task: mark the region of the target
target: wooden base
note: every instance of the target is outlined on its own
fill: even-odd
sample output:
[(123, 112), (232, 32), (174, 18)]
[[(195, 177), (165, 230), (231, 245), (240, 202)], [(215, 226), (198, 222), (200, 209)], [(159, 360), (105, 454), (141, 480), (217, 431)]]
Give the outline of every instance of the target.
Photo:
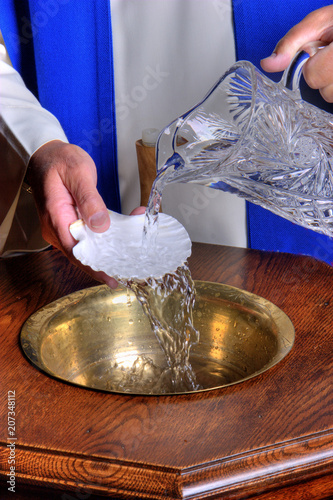
[(139, 176), (140, 182), (140, 194), (141, 192), (140, 205), (143, 206), (147, 206), (153, 183), (156, 177), (156, 158), (155, 147), (145, 146), (142, 142), (142, 140), (137, 140), (135, 146), (136, 144), (136, 149), (138, 165)]
[[(195, 244), (190, 263), (193, 278), (226, 283), (258, 294), (273, 302), (289, 315), (296, 329), (296, 342), (290, 354), (276, 366), (254, 379), (223, 389), (190, 395), (149, 397), (116, 395), (75, 387), (52, 378), (39, 371), (26, 360), (19, 346), (19, 335), (22, 324), (37, 309), (62, 296), (96, 283), (72, 265), (56, 250), (1, 261), (0, 305), (1, 357), (0, 454), (1, 498), (33, 499), (99, 498), (195, 499), (208, 498), (274, 500), (327, 499), (333, 496), (333, 365), (332, 361), (333, 271), (329, 266), (311, 258), (200, 244)], [(8, 490), (9, 457), (8, 392), (15, 391), (15, 496)]]

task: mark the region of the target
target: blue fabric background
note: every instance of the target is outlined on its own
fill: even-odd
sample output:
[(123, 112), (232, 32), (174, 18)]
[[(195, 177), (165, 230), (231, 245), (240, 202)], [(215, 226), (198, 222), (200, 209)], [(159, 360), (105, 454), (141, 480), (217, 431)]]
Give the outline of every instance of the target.
[[(278, 0), (233, 0), (234, 24), (236, 48), (236, 56), (238, 60), (248, 59), (259, 68), (261, 59), (271, 54), (280, 38), (293, 26), (299, 22), (310, 12), (326, 5), (330, 5), (333, 1), (303, 0), (289, 0), (285, 2)], [(266, 210), (251, 203), (247, 203), (248, 233), (249, 246), (256, 249), (287, 252), (310, 255), (332, 264), (333, 260), (333, 240), (323, 235), (296, 225)], [(304, 85), (302, 89), (303, 98), (333, 113), (333, 106), (326, 103), (321, 99), (317, 92), (312, 91)], [(268, 74), (271, 79), (277, 81), (281, 78), (281, 74)]]
[[(22, 75), (27, 85), (45, 107), (57, 116), (71, 142), (81, 145), (93, 157), (98, 169), (98, 187), (108, 207), (120, 211), (120, 201), (117, 166), (116, 129), (114, 98), (112, 39), (109, 1), (79, 0), (1, 0), (1, 29), (14, 66)], [(331, 1), (293, 0), (283, 3), (279, 0), (233, 0), (234, 22), (237, 59), (248, 59), (260, 68), (260, 59), (270, 54), (278, 41), (289, 29), (311, 11), (322, 6), (331, 4)], [(329, 263), (333, 263), (333, 244), (332, 239), (295, 225), (257, 206), (247, 203), (249, 247), (267, 250), (283, 251), (312, 255)], [(313, 93), (303, 93), (306, 99), (313, 101)], [(277, 81), (281, 75), (269, 75)]]
[(58, 118), (70, 142), (78, 144), (90, 154), (96, 163), (98, 174), (98, 188), (108, 208), (120, 211), (120, 200), (117, 167), (116, 126), (114, 96), (112, 39), (110, 5), (110, 1), (78, 0), (1, 0), (1, 30), (14, 67), (19, 71), (28, 87), (39, 99), (42, 105)]

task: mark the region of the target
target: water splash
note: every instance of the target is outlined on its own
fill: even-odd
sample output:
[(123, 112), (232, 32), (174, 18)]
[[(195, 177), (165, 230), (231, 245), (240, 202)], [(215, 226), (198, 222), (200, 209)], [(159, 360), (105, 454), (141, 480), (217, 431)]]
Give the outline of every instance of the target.
[[(141, 282), (130, 280), (123, 283), (133, 291), (141, 304), (145, 313), (149, 320), (153, 332), (158, 340), (167, 362), (167, 367), (160, 375), (158, 381), (154, 381), (154, 391), (158, 383), (159, 392), (176, 392), (193, 391), (199, 389), (195, 374), (189, 361), (191, 347), (199, 341), (199, 332), (194, 328), (192, 313), (195, 301), (195, 287), (187, 264), (177, 269), (175, 273), (167, 274), (161, 279), (150, 278)], [(140, 368), (142, 363), (137, 363)]]

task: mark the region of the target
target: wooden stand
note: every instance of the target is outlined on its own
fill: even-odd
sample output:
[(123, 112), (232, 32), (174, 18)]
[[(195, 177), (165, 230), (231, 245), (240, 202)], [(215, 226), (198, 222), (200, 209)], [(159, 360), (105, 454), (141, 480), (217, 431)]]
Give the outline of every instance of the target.
[(155, 147), (147, 146), (143, 144), (141, 139), (136, 142), (136, 148), (138, 164), (140, 183), (141, 200), (140, 203), (141, 206), (147, 206), (150, 193), (153, 182), (156, 176), (156, 168)]
[[(210, 499), (305, 500), (329, 499), (333, 497), (333, 331), (333, 270), (329, 266), (311, 258), (200, 244), (195, 244), (190, 263), (193, 278), (226, 283), (258, 294), (276, 304), (291, 318), (296, 330), (296, 341), (291, 353), (276, 366), (254, 379), (227, 388), (190, 395), (157, 397), (125, 396), (80, 388), (59, 381), (40, 372), (25, 359), (19, 346), (19, 335), (23, 322), (40, 307), (62, 296), (96, 283), (72, 265), (56, 250), (0, 261), (1, 402), (0, 409), (0, 443), (1, 499), (64, 499), (109, 497), (119, 499)], [(9, 453), (9, 437), (15, 437), (15, 495), (8, 491)], [(15, 436), (9, 436), (8, 413), (8, 394), (15, 390)]]

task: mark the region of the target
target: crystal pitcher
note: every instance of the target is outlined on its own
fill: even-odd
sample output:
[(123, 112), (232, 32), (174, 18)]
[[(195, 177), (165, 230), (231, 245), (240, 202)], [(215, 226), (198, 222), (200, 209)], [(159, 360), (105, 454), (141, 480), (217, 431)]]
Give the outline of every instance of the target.
[(284, 73), (280, 82), (274, 83), (248, 61), (237, 62), (224, 74), (199, 104), (174, 121), (161, 132), (157, 144), (157, 174), (148, 205), (150, 213), (158, 210), (163, 187), (172, 182), (192, 182), (234, 193), (279, 215), (297, 224), (331, 236), (333, 225), (333, 174), (332, 170), (333, 138), (333, 116), (302, 100), (299, 85), (303, 65), (310, 56), (302, 50)]

